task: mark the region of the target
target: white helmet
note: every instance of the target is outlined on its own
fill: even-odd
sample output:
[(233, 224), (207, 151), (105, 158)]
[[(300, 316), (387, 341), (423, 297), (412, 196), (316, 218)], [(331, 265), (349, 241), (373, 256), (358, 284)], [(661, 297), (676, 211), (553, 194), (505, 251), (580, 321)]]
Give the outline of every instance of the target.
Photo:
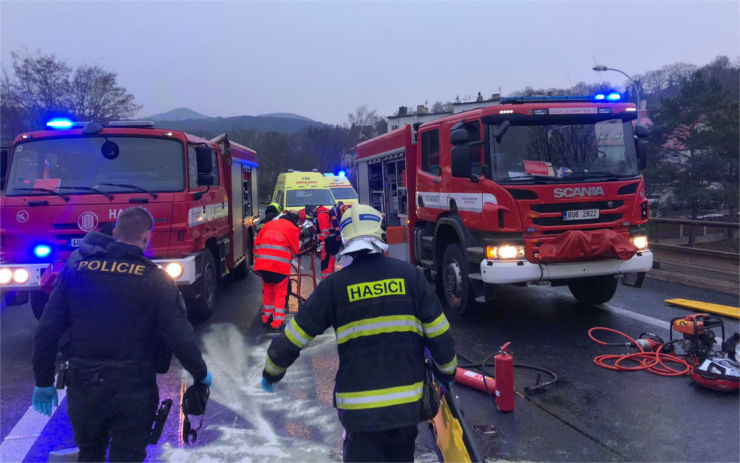
[(355, 204), (346, 211), (342, 216), (340, 224), (341, 234), (345, 243), (359, 237), (375, 237), (383, 242), (382, 216), (377, 210), (369, 206), (360, 204)]

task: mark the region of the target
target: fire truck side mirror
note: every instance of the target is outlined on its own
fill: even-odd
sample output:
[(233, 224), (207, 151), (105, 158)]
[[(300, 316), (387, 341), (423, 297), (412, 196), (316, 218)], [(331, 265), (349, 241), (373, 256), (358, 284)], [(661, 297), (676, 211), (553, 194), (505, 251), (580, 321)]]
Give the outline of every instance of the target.
[(646, 165), (647, 157), (646, 152), (645, 143), (637, 139), (636, 144), (636, 151), (637, 165), (639, 170), (645, 169)]
[(458, 145), (466, 143), (468, 140), (468, 132), (463, 128), (459, 128), (451, 131), (450, 134), (450, 143), (453, 145)]
[(644, 138), (648, 137), (649, 131), (647, 127), (641, 125), (637, 125), (635, 128), (635, 135), (639, 138)]
[(471, 178), (472, 174), (472, 155), (469, 147), (465, 145), (457, 145), (452, 148), (451, 153), (451, 173), (453, 177), (464, 178)]
[(210, 186), (214, 184), (214, 176), (211, 174), (198, 173), (198, 185), (201, 186)]
[[(196, 147), (196, 151), (197, 169), (199, 176), (202, 174), (212, 174), (213, 162), (212, 158), (213, 156), (212, 149), (205, 145), (201, 145)], [(200, 177), (198, 182), (202, 185), (204, 184), (200, 182)]]

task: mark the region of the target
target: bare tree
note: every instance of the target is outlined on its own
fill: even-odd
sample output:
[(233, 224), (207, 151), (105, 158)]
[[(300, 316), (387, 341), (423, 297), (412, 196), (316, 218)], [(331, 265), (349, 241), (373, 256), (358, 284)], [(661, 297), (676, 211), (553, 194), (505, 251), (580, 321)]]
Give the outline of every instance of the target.
[(53, 54), (43, 55), (37, 51), (35, 55), (25, 52), (12, 52), (12, 73), (4, 68), (0, 82), (0, 118), (2, 122), (2, 139), (9, 140), (20, 132), (42, 128), (44, 123), (49, 117), (64, 115), (80, 120), (105, 122), (109, 120), (131, 117), (141, 108), (134, 103), (134, 96), (116, 83), (117, 74), (94, 66), (81, 66), (74, 70), (71, 66)]

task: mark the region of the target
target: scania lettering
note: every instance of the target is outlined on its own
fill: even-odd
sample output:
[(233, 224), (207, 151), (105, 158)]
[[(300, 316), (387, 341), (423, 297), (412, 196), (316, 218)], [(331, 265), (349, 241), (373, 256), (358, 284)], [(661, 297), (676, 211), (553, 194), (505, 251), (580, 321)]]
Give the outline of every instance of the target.
[[(108, 223), (114, 223), (123, 210), (138, 205), (150, 210), (155, 222), (150, 246), (146, 255), (163, 268), (182, 289), (190, 316), (197, 318), (207, 317), (214, 309), (219, 280), (228, 274), (244, 278), (251, 264), (255, 221), (257, 217), (257, 156), (255, 151), (232, 141), (224, 133), (210, 141), (184, 132), (155, 128), (150, 121), (120, 121), (107, 124), (70, 122), (61, 129), (25, 133), (17, 136), (10, 153), (2, 198), (0, 266), (0, 276), (7, 274), (10, 278), (0, 278), (0, 284), (7, 305), (22, 304), (30, 298), (33, 311), (39, 317), (55, 279), (70, 253), (79, 246), (86, 233)], [(90, 270), (109, 272), (140, 272), (138, 267), (92, 260), (83, 264)]]
[(604, 191), (602, 187), (598, 186), (599, 187), (577, 188), (556, 188), (552, 191), (555, 198), (568, 198), (582, 196), (604, 196)]
[(399, 247), (391, 243), (391, 251), (423, 268), (438, 285), (450, 313), (461, 314), (476, 301), (483, 301), (501, 284), (529, 285), (534, 284), (567, 285), (578, 300), (590, 304), (606, 302), (614, 295), (620, 275), (638, 276), (634, 286), (639, 286), (654, 260), (641, 226), (648, 221), (649, 211), (641, 170), (646, 162), (641, 139), (646, 135), (646, 128), (634, 125), (636, 106), (618, 101), (617, 94), (590, 97), (540, 97), (503, 99), (498, 104), (463, 112), (419, 124), (410, 124), (358, 144), (356, 154), (360, 202), (384, 211), (388, 227), (405, 227), (405, 242)]

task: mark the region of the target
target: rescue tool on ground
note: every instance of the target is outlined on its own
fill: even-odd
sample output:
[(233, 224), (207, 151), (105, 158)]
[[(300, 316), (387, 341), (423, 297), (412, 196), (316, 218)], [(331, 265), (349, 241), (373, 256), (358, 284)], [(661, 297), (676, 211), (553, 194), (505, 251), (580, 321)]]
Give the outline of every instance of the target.
[[(723, 320), (708, 314), (694, 314), (672, 319), (670, 323), (670, 335), (667, 342), (655, 334), (644, 332), (636, 340), (620, 331), (604, 327), (595, 327), (590, 329), (588, 334), (591, 339), (601, 345), (637, 347), (638, 352), (626, 354), (606, 354), (597, 356), (594, 360), (595, 364), (604, 368), (620, 371), (647, 370), (658, 375), (669, 376), (678, 376), (689, 375), (694, 382), (703, 387), (720, 391), (740, 391), (740, 366), (738, 356), (738, 345), (740, 334), (735, 333), (730, 339), (726, 339)], [(610, 332), (626, 338), (628, 342), (606, 342), (596, 337), (595, 333), (601, 331)], [(717, 347), (717, 336), (713, 330), (720, 328), (722, 344)], [(674, 337), (674, 333), (682, 335)]]
[(619, 275), (648, 272), (654, 258), (641, 225), (647, 223), (650, 212), (640, 169), (645, 167), (645, 151), (638, 139), (647, 136), (645, 127), (632, 125), (636, 115), (636, 106), (613, 99), (581, 97), (522, 97), (502, 99), (499, 104), (459, 113), (420, 124), (407, 125), (356, 145), (356, 159), (360, 203), (371, 205), (384, 213), (389, 227), (406, 227), (406, 260), (426, 269), (437, 283), (451, 313), (463, 313), (474, 300), (483, 301), (490, 289), (499, 284), (538, 284), (567, 285), (578, 300), (590, 304), (606, 302), (615, 294)]
[[(148, 256), (165, 269), (186, 295), (189, 314), (194, 317), (207, 317), (214, 309), (220, 279), (229, 273), (244, 278), (251, 264), (257, 214), (257, 156), (254, 151), (229, 139), (225, 133), (209, 141), (184, 132), (157, 128), (148, 121), (114, 121), (105, 125), (56, 120), (49, 130), (21, 134), (15, 139), (9, 158), (6, 184), (1, 198), (0, 229), (0, 286), (9, 305), (21, 304), (30, 298), (34, 313), (39, 317), (55, 276), (62, 268), (66, 259), (80, 244), (86, 233), (106, 223), (113, 223), (121, 211), (134, 204), (148, 208), (156, 220)], [(47, 285), (41, 286), (42, 274)]]

